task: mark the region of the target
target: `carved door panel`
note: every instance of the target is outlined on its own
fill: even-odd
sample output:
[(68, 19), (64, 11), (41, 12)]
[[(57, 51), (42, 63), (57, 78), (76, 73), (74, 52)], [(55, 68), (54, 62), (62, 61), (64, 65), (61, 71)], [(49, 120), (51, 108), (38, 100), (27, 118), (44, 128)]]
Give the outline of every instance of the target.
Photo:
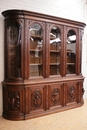
[(16, 86), (8, 85), (10, 86), (3, 85), (3, 91), (4, 105), (4, 109), (3, 116), (5, 112), (6, 114), (7, 112), (7, 115), (10, 119), (11, 113), (15, 120), (16, 119), (20, 117), (20, 120), (22, 118), (23, 120), (24, 116), (24, 91), (22, 86), (18, 87), (20, 86)]
[[(81, 89), (80, 91), (81, 87), (79, 86), (79, 82), (69, 82), (71, 83), (67, 83), (66, 86), (66, 105), (68, 105), (75, 104), (79, 102), (79, 94), (80, 92), (81, 93)], [(81, 95), (81, 94), (80, 94), (80, 95)]]
[(49, 96), (48, 95), (49, 100), (48, 98), (49, 102), (48, 103), (49, 109), (58, 108), (59, 106), (59, 108), (63, 106), (63, 99), (64, 101), (63, 97), (64, 99), (63, 92), (63, 84), (52, 84), (54, 85), (50, 85), (49, 88), (48, 92)]
[(83, 96), (85, 91), (83, 87), (83, 80), (79, 81), (78, 85), (79, 83), (79, 90), (78, 99), (78, 103), (83, 103), (84, 101), (83, 100)]
[(33, 112), (36, 113), (40, 112), (41, 110), (41, 112), (45, 110), (45, 101), (46, 103), (45, 98), (45, 90), (46, 92), (45, 87), (44, 85), (40, 85), (42, 86), (37, 86), (33, 87), (35, 86), (31, 87), (33, 86), (27, 87), (26, 88), (26, 114), (30, 114), (31, 113), (32, 115)]

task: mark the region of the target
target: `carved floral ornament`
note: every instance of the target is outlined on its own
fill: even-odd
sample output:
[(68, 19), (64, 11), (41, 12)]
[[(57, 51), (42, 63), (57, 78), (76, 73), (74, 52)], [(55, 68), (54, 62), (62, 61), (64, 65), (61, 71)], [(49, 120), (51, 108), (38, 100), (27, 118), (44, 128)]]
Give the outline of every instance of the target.
[(20, 93), (18, 92), (9, 92), (8, 95), (8, 106), (9, 110), (19, 110), (20, 108)]
[(68, 92), (69, 90), (69, 102), (73, 102), (75, 98), (75, 89), (73, 85), (70, 86)]
[(31, 94), (31, 98), (32, 102), (31, 100), (32, 104), (32, 107), (36, 109), (37, 109), (41, 106), (42, 102), (42, 95), (40, 91), (41, 90), (36, 89), (38, 90), (33, 91), (32, 96)]
[(60, 100), (60, 92), (58, 88), (54, 88), (51, 94), (51, 98), (52, 96), (51, 100), (53, 105), (58, 105)]

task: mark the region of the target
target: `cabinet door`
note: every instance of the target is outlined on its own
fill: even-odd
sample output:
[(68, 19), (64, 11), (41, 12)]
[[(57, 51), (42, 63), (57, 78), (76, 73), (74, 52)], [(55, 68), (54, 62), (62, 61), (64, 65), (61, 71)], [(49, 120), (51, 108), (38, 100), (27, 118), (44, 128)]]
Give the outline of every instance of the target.
[(40, 77), (45, 77), (45, 41), (44, 43), (45, 37), (44, 39), (45, 33), (44, 35), (45, 31), (45, 24), (40, 22), (32, 22), (31, 20), (29, 27), (29, 34), (28, 38), (29, 36), (28, 48), (29, 52), (28, 59), (29, 63), (28, 61), (29, 66), (28, 64), (29, 68), (29, 78)]
[(49, 85), (48, 94), (49, 99), (48, 100), (48, 105), (49, 109), (56, 109), (57, 107), (57, 109), (63, 106), (64, 99), (63, 92), (64, 91), (63, 88), (63, 84), (51, 84), (53, 85)]
[(74, 82), (70, 82), (65, 85), (66, 97), (66, 105), (71, 105), (79, 103), (83, 103), (83, 99), (82, 101), (83, 97), (84, 90), (83, 87), (83, 81), (76, 81), (78, 82), (72, 81)]
[(78, 69), (77, 73), (78, 75), (81, 74), (82, 62), (82, 46), (83, 36), (84, 32), (83, 29), (79, 29), (79, 39), (78, 52)]
[(64, 59), (60, 59), (63, 57), (61, 55), (62, 51), (63, 47), (62, 49), (63, 45), (62, 47), (63, 39), (63, 34), (62, 36), (63, 27), (58, 25), (50, 25), (49, 23), (49, 30), (48, 28), (49, 32), (49, 37), (48, 35), (49, 39), (48, 41), (49, 43), (48, 47), (49, 45), (48, 49), (49, 48), (48, 52), (49, 50), (49, 55), (48, 53), (49, 57), (49, 68), (48, 66), (49, 72), (48, 71), (49, 74), (47, 75), (51, 76), (55, 76), (62, 75), (62, 60)]
[(45, 95), (46, 89), (44, 85), (40, 85), (34, 86), (30, 85), (32, 86), (26, 86), (25, 92), (26, 94), (26, 101), (25, 99), (26, 103), (26, 107), (25, 105), (26, 111), (26, 115), (29, 114), (31, 116), (33, 116), (33, 114), (36, 115), (39, 113), (46, 111), (45, 110), (45, 108), (46, 104), (45, 106), (46, 100), (46, 96)]
[(6, 21), (5, 26), (6, 30), (5, 31), (6, 38), (5, 41), (6, 39), (5, 44), (5, 75), (6, 79), (10, 78), (11, 79), (18, 79), (18, 80), (22, 78), (23, 76), (23, 69), (22, 60), (23, 54), (22, 56), (23, 52), (22, 50), (23, 46), (23, 20), (13, 20), (15, 21), (9, 20), (11, 21)]
[(78, 67), (77, 63), (78, 65), (78, 57), (79, 53), (78, 55), (79, 48), (78, 35), (78, 30), (74, 28), (66, 27), (66, 48), (65, 46), (66, 50), (66, 58), (65, 56), (66, 60), (66, 64), (65, 67), (66, 65), (65, 71), (66, 75), (69, 74), (67, 75), (72, 74), (77, 74)]
[(72, 82), (67, 84), (66, 93), (66, 102), (67, 106), (68, 104), (77, 103), (78, 99), (78, 89), (79, 91), (77, 84), (77, 82)]
[(12, 85), (3, 85), (3, 97), (4, 101), (3, 108), (3, 116), (7, 118), (7, 119), (18, 120), (20, 119), (24, 119), (24, 91), (23, 86), (20, 86), (16, 85), (18, 86)]

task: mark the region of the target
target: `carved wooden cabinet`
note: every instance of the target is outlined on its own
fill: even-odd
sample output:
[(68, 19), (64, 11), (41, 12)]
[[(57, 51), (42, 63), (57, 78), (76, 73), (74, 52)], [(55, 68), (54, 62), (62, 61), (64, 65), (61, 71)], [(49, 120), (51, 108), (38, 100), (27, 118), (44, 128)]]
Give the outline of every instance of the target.
[(84, 91), (83, 84), (84, 78), (81, 73), (81, 61), (82, 41), (82, 37), (85, 25), (84, 23), (56, 17), (38, 13), (28, 11), (20, 10), (7, 10), (1, 13), (5, 18), (5, 42), (4, 46), (5, 62), (5, 77), (2, 83), (3, 87), (3, 117), (12, 120), (22, 120), (40, 116), (73, 108), (81, 106), (84, 103), (83, 98)]

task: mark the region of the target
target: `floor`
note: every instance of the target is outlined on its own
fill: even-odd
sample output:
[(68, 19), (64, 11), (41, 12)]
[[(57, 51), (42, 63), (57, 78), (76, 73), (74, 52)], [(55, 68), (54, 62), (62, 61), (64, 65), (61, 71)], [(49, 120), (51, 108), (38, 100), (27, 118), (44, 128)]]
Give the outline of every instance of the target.
[(87, 100), (85, 100), (84, 103), (85, 104), (81, 107), (70, 110), (65, 111), (54, 114), (53, 114), (46, 116), (41, 117), (27, 120), (23, 121), (13, 121), (7, 120), (2, 117), (0, 117), (0, 130), (87, 130)]

